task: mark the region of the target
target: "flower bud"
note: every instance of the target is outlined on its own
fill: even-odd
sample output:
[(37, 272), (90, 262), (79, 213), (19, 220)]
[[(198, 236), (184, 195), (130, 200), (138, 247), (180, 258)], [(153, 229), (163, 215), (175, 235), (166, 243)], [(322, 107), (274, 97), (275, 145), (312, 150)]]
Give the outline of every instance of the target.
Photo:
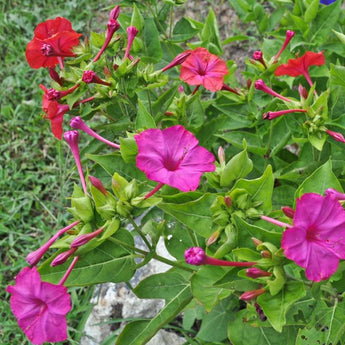
[(294, 218), (295, 210), (290, 207), (286, 206), (281, 208), (284, 214), (288, 217), (292, 219)]
[(240, 299), (246, 301), (250, 301), (254, 299), (258, 296), (264, 293), (265, 293), (265, 289), (261, 288), (260, 289), (247, 291), (242, 294), (239, 298)]
[(250, 268), (246, 269), (246, 276), (252, 278), (267, 277), (272, 275), (272, 273), (265, 271), (262, 270), (258, 268), (252, 267), (254, 268)]

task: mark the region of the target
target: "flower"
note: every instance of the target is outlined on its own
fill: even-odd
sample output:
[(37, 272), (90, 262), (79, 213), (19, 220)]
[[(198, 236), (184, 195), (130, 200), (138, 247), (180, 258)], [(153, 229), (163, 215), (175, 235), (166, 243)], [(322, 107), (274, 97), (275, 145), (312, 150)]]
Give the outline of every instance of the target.
[(264, 67), (266, 70), (267, 66), (264, 60), (262, 51), (258, 50), (260, 51), (255, 51), (253, 54), (253, 59), (260, 62)]
[(76, 89), (81, 85), (77, 84), (71, 88), (66, 90), (57, 90), (52, 88), (48, 89), (42, 84), (40, 84), (40, 88), (44, 91), (46, 98), (50, 101), (54, 100), (56, 101), (72, 93)]
[(136, 27), (134, 26), (130, 26), (126, 28), (127, 34), (127, 45), (126, 50), (124, 56), (124, 58), (129, 58), (131, 61), (132, 59), (129, 54), (135, 37), (138, 33), (138, 31)]
[(252, 278), (267, 277), (272, 275), (272, 273), (265, 271), (262, 270), (258, 268), (252, 267), (254, 268), (250, 268), (246, 269), (246, 276)]
[(291, 39), (294, 37), (295, 33), (294, 31), (288, 30), (286, 32), (286, 37), (284, 42), (281, 48), (277, 54), (274, 59), (275, 61), (276, 62), (282, 53), (286, 48)]
[(330, 195), (332, 196), (338, 200), (343, 201), (345, 200), (345, 194), (336, 190), (332, 188), (329, 188), (325, 190), (325, 195)]
[(94, 71), (90, 70), (85, 70), (82, 77), (82, 81), (89, 84), (90, 83), (95, 83), (107, 86), (111, 86), (111, 83), (105, 81), (99, 78)]
[(109, 44), (115, 32), (120, 28), (120, 24), (116, 21), (119, 15), (120, 10), (120, 6), (118, 5), (114, 7), (114, 8), (110, 13), (109, 18), (109, 22), (108, 20), (107, 27), (106, 38), (104, 43), (102, 47), (96, 56), (93, 60), (94, 63), (98, 60)]
[(108, 140), (99, 135), (95, 132), (89, 127), (86, 124), (79, 116), (75, 116), (77, 117), (73, 117), (70, 122), (70, 126), (75, 129), (78, 129), (84, 131), (84, 132), (100, 141), (105, 143), (117, 149), (120, 149), (120, 145), (119, 145)]
[(192, 247), (188, 249), (187, 249), (184, 254), (185, 260), (188, 264), (200, 266), (198, 265), (205, 265), (224, 266), (241, 267), (245, 267), (252, 266), (256, 264), (256, 262), (236, 262), (218, 259), (207, 256), (202, 248), (198, 247)]
[(69, 225), (62, 229), (61, 229), (54, 235), (42, 246), (38, 249), (34, 251), (29, 253), (26, 258), (27, 262), (31, 265), (36, 265), (46, 252), (57, 239), (63, 234), (71, 229), (78, 224), (79, 224), (80, 221), (75, 221)]
[(337, 199), (330, 195), (323, 196), (313, 193), (306, 193), (299, 199), (297, 199), (295, 215), (294, 214), (293, 226), (284, 231), (282, 238), (282, 247), (287, 258), (291, 259), (298, 265), (306, 269), (306, 277), (310, 280), (317, 282), (329, 278), (337, 269), (339, 263), (339, 259), (345, 259), (345, 211)]
[(43, 102), (42, 108), (46, 115), (46, 117), (51, 123), (51, 127), (53, 134), (57, 139), (61, 140), (63, 129), (62, 127), (64, 115), (66, 112), (70, 110), (69, 106), (65, 104), (61, 104), (54, 100), (49, 100), (47, 95), (46, 92), (43, 96), (42, 104)]
[(72, 153), (75, 160), (75, 161), (80, 178), (82, 185), (84, 193), (87, 194), (87, 189), (85, 179), (82, 168), (80, 157), (78, 141), (79, 141), (79, 135), (78, 131), (74, 130), (70, 131), (68, 131), (64, 133), (64, 138), (70, 147)]
[(308, 71), (309, 67), (313, 65), (320, 66), (325, 64), (325, 59), (322, 52), (316, 53), (309, 51), (307, 51), (304, 55), (298, 58), (294, 59), (289, 59), (287, 64), (283, 64), (279, 66), (275, 71), (276, 76), (286, 75), (294, 77), (301, 75), (305, 77), (311, 87), (313, 84)]
[(260, 295), (264, 293), (265, 293), (266, 290), (262, 288), (260, 288), (256, 290), (250, 290), (243, 293), (239, 298), (240, 299), (246, 301), (250, 301), (254, 299)]
[(136, 166), (145, 173), (148, 179), (174, 187), (185, 192), (197, 190), (201, 176), (205, 172), (211, 172), (215, 170), (215, 157), (206, 149), (198, 145), (198, 141), (193, 134), (188, 131), (181, 125), (177, 125), (163, 130), (157, 129), (148, 129), (139, 134), (134, 136), (138, 147), (138, 154), (136, 158)]
[(70, 246), (70, 248), (73, 248), (78, 247), (84, 245), (96, 237), (102, 232), (103, 232), (104, 228), (99, 228), (99, 229), (91, 233), (83, 234), (75, 238), (72, 242)]
[(56, 285), (46, 282), (42, 282), (36, 267), (31, 268), (25, 267), (17, 276), (15, 280), (15, 285), (11, 285), (7, 287), (7, 292), (11, 293), (10, 303), (12, 311), (18, 321), (19, 326), (33, 344), (42, 344), (45, 342), (59, 342), (67, 339), (67, 330), (66, 315), (71, 308), (70, 297), (65, 286), (60, 285)]
[(203, 85), (207, 89), (211, 91), (218, 91), (222, 89), (223, 85), (224, 75), (228, 75), (228, 69), (225, 62), (215, 55), (210, 53), (207, 49), (200, 47), (194, 50), (190, 50), (191, 54), (187, 58), (181, 65), (180, 78), (181, 79), (190, 85), (196, 85), (198, 86)]
[(291, 102), (291, 100), (279, 94), (272, 89), (268, 87), (262, 79), (259, 79), (254, 83), (255, 89), (260, 90), (275, 97), (279, 98), (287, 102)]
[(329, 129), (326, 129), (326, 133), (332, 137), (334, 139), (339, 142), (345, 143), (345, 139), (343, 135), (341, 133), (328, 130)]
[(266, 113), (263, 114), (263, 119), (271, 120), (278, 117), (282, 116), (289, 113), (302, 112), (308, 112), (304, 109), (285, 109), (287, 110), (274, 111), (270, 111)]
[(320, 4), (329, 5), (335, 2), (337, 0), (320, 0)]
[(188, 57), (191, 53), (192, 52), (188, 50), (179, 54), (167, 65), (162, 69), (162, 72), (166, 72), (165, 71), (170, 69), (183, 63)]
[(72, 51), (73, 47), (79, 44), (79, 38), (81, 35), (73, 30), (70, 21), (62, 17), (58, 17), (55, 19), (51, 19), (39, 24), (34, 31), (34, 37), (27, 45), (26, 54), (26, 58), (29, 64), (32, 68), (49, 67), (53, 67), (62, 62), (65, 57), (72, 57), (76, 55)]

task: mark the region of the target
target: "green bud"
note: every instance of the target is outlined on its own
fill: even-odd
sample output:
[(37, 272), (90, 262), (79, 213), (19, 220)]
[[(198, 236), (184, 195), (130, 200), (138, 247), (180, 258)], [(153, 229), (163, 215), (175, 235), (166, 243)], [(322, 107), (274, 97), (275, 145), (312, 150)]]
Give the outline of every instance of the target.
[(126, 196), (125, 189), (128, 185), (129, 184), (127, 180), (118, 174), (116, 173), (115, 172), (112, 178), (112, 188), (114, 193), (119, 200), (127, 200)]
[(71, 207), (67, 210), (77, 219), (79, 219), (86, 223), (90, 222), (94, 217), (94, 210), (91, 198), (90, 197), (85, 195), (81, 189), (77, 186), (75, 184), (73, 194), (71, 198)]
[(123, 200), (119, 200), (116, 207), (117, 213), (122, 216), (125, 217), (129, 216), (133, 208), (127, 201)]
[(225, 228), (224, 232), (225, 236), (225, 242), (219, 247), (214, 255), (215, 258), (221, 258), (232, 251), (237, 245), (237, 231), (235, 227), (231, 224), (228, 224)]

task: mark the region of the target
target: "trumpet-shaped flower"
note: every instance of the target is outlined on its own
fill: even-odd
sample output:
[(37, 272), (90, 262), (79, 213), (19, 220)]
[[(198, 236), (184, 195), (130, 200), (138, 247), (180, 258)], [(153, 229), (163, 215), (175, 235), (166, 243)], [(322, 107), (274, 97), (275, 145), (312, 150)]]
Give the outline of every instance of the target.
[(307, 193), (297, 200), (295, 213), (293, 222), (293, 226), (284, 231), (282, 239), (282, 247), (287, 258), (291, 259), (298, 265), (306, 269), (306, 278), (317, 282), (329, 278), (337, 269), (339, 263), (339, 259), (345, 259), (345, 211), (337, 199), (329, 195), (323, 196), (313, 193)]
[(201, 176), (205, 172), (211, 172), (215, 170), (215, 158), (211, 152), (204, 148), (198, 145), (198, 141), (193, 134), (188, 131), (181, 125), (177, 125), (163, 130), (157, 129), (148, 129), (139, 134), (134, 137), (138, 146), (138, 154), (136, 160), (137, 167), (145, 173), (148, 179), (172, 186), (184, 192), (197, 190)]
[(320, 66), (325, 64), (325, 59), (322, 52), (316, 53), (309, 51), (307, 51), (304, 55), (298, 58), (294, 59), (289, 59), (287, 64), (283, 64), (279, 66), (275, 71), (276, 76), (286, 75), (294, 77), (301, 75), (305, 77), (310, 86), (314, 85), (309, 74), (309, 67), (313, 65)]
[(224, 82), (224, 76), (228, 74), (228, 69), (225, 62), (215, 55), (210, 53), (207, 49), (200, 47), (194, 50), (190, 50), (191, 54), (187, 58), (181, 65), (180, 79), (181, 79), (190, 85), (194, 85), (198, 86), (203, 85), (207, 89), (214, 92), (222, 89)]
[(70, 21), (65, 18), (59, 17), (52, 19), (39, 24), (34, 31), (34, 37), (27, 45), (26, 54), (26, 58), (29, 64), (32, 68), (49, 67), (53, 67), (62, 62), (65, 57), (72, 57), (76, 55), (72, 51), (73, 47), (79, 44), (79, 38), (81, 35), (73, 30)]
[(71, 308), (70, 297), (65, 286), (60, 285), (56, 285), (46, 282), (42, 282), (36, 267), (31, 268), (25, 267), (17, 276), (15, 280), (15, 285), (11, 285), (7, 287), (7, 291), (11, 294), (10, 302), (12, 311), (17, 319), (19, 326), (33, 344), (42, 344), (45, 342), (59, 342), (67, 339), (67, 330), (66, 315)]

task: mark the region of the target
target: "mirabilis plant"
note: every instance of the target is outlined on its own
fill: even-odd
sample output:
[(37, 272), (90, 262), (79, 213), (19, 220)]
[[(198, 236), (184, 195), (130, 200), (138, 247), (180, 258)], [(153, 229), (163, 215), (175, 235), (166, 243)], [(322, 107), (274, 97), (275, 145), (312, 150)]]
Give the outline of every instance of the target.
[[(255, 39), (255, 53), (247, 59), (243, 76), (248, 80), (244, 88), (236, 79), (234, 62), (220, 57), (227, 40), (220, 42), (214, 11), (210, 11), (204, 23), (182, 17), (172, 28), (175, 1), (157, 2), (146, 14), (147, 2), (129, 9), (117, 5), (110, 11), (104, 34), (92, 33), (90, 38), (84, 38), (73, 30), (68, 19), (60, 17), (39, 24), (32, 41), (28, 43), (26, 57), (32, 68), (46, 68), (51, 78), (51, 88), (43, 85), (42, 110), (54, 136), (68, 145), (74, 157), (80, 181), (74, 188), (69, 205), (70, 223), (55, 233), (45, 244), (25, 257), (29, 265), (18, 274), (14, 285), (8, 285), (12, 310), (20, 327), (34, 345), (67, 340), (68, 313), (71, 307), (67, 288), (74, 286), (88, 286), (105, 282), (129, 282), (139, 267), (154, 259), (171, 265), (170, 271), (145, 278), (132, 291), (140, 298), (163, 298), (167, 303), (155, 318), (129, 322), (115, 340), (118, 345), (146, 344), (159, 329), (182, 313), (184, 333), (193, 343), (235, 344), (279, 344), (284, 337), (286, 344), (305, 344), (305, 339), (335, 344), (343, 344), (344, 301), (345, 217), (343, 188), (344, 174), (344, 120), (342, 100), (345, 96), (344, 69), (344, 36), (338, 29), (343, 19), (339, 0), (330, 3), (311, 1), (289, 4), (273, 1), (271, 10), (276, 16), (261, 14), (262, 21), (257, 28), (266, 27), (268, 33), (263, 43)], [(245, 6), (229, 1), (241, 18), (246, 10), (254, 18), (254, 5), (260, 13), (262, 5), (244, 0)], [(164, 258), (155, 252), (160, 237), (175, 260)], [(80, 151), (79, 139), (82, 135), (93, 144)], [(326, 19), (334, 23), (320, 30), (319, 23)], [(135, 237), (140, 237), (145, 247), (137, 248)], [(196, 334), (192, 327), (197, 319), (201, 325)], [(274, 21), (277, 16), (281, 19), (281, 27)], [(188, 42), (197, 34), (199, 41)]]

